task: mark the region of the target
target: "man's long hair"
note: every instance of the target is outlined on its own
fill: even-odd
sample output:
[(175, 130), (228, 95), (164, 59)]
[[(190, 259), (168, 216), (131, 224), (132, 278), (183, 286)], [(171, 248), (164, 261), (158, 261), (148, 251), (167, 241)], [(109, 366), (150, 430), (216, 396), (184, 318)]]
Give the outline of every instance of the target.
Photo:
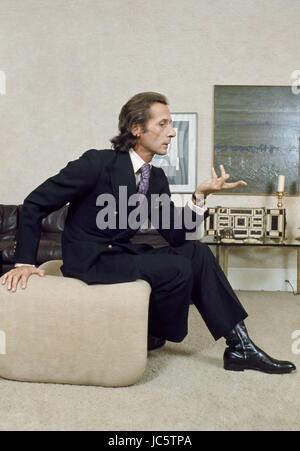
[(154, 92), (144, 92), (134, 95), (122, 108), (119, 117), (119, 125), (118, 123), (119, 134), (111, 139), (112, 146), (113, 150), (128, 151), (137, 143), (137, 138), (131, 133), (131, 129), (134, 124), (141, 124), (143, 131), (146, 131), (146, 124), (150, 117), (150, 109), (153, 103), (160, 103), (168, 105), (167, 98), (162, 94)]

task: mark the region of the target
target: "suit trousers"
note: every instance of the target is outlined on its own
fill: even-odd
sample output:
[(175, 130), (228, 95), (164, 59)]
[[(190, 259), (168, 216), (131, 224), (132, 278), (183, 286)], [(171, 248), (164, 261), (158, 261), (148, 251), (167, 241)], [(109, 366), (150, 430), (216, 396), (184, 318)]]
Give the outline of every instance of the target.
[(136, 263), (140, 274), (140, 278), (145, 280), (150, 284), (152, 289), (149, 308), (149, 333), (154, 336), (176, 342), (182, 341), (187, 334), (188, 328), (188, 316), (191, 300), (198, 310), (215, 340), (227, 335), (235, 326), (239, 322), (243, 320), (248, 316), (208, 246), (197, 241), (187, 241), (183, 244), (175, 247), (169, 246), (147, 250), (143, 253), (136, 256)]

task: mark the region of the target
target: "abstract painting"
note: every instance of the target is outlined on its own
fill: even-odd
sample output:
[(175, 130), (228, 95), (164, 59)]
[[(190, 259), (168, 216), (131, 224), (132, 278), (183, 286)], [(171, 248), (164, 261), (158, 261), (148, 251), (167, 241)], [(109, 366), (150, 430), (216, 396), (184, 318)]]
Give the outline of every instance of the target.
[(274, 194), (277, 190), (278, 175), (285, 175), (285, 188), (286, 194), (293, 195), (299, 194), (299, 151), (300, 129), (300, 95), (294, 94), (290, 86), (215, 86), (214, 95), (214, 165), (217, 170), (220, 164), (224, 165), (232, 180), (246, 180), (248, 187), (234, 190), (230, 192), (245, 194)]

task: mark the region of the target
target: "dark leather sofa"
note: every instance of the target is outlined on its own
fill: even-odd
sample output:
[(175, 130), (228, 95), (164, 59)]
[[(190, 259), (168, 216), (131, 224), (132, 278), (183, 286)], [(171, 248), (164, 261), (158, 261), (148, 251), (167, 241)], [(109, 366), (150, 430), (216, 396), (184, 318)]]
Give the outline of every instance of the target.
[[(52, 213), (42, 221), (42, 230), (37, 259), (37, 264), (39, 265), (49, 260), (61, 259), (61, 234), (63, 230), (68, 207), (66, 206)], [(13, 267), (14, 252), (16, 243), (16, 237), (22, 205), (0, 205), (0, 251), (2, 251), (2, 257), (3, 273), (9, 270)]]
[[(47, 261), (61, 259), (61, 236), (67, 214), (68, 206), (66, 205), (59, 210), (52, 213), (42, 220), (41, 236), (37, 258), (37, 266)], [(16, 237), (22, 205), (6, 205), (0, 204), (0, 255), (2, 252), (2, 272), (4, 273), (13, 268), (14, 253), (16, 242)], [(137, 243), (146, 242), (155, 247), (166, 245), (166, 241), (154, 230), (148, 231), (136, 234), (132, 241)]]

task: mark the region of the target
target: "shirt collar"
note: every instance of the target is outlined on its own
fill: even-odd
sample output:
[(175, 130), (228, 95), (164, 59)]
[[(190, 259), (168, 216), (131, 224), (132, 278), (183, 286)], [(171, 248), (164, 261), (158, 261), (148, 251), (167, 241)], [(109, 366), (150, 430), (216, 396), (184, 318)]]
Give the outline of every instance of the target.
[[(131, 148), (129, 151), (129, 153), (135, 174), (139, 171), (144, 164), (148, 164)], [(150, 164), (149, 162), (150, 166), (152, 166), (151, 162)]]

